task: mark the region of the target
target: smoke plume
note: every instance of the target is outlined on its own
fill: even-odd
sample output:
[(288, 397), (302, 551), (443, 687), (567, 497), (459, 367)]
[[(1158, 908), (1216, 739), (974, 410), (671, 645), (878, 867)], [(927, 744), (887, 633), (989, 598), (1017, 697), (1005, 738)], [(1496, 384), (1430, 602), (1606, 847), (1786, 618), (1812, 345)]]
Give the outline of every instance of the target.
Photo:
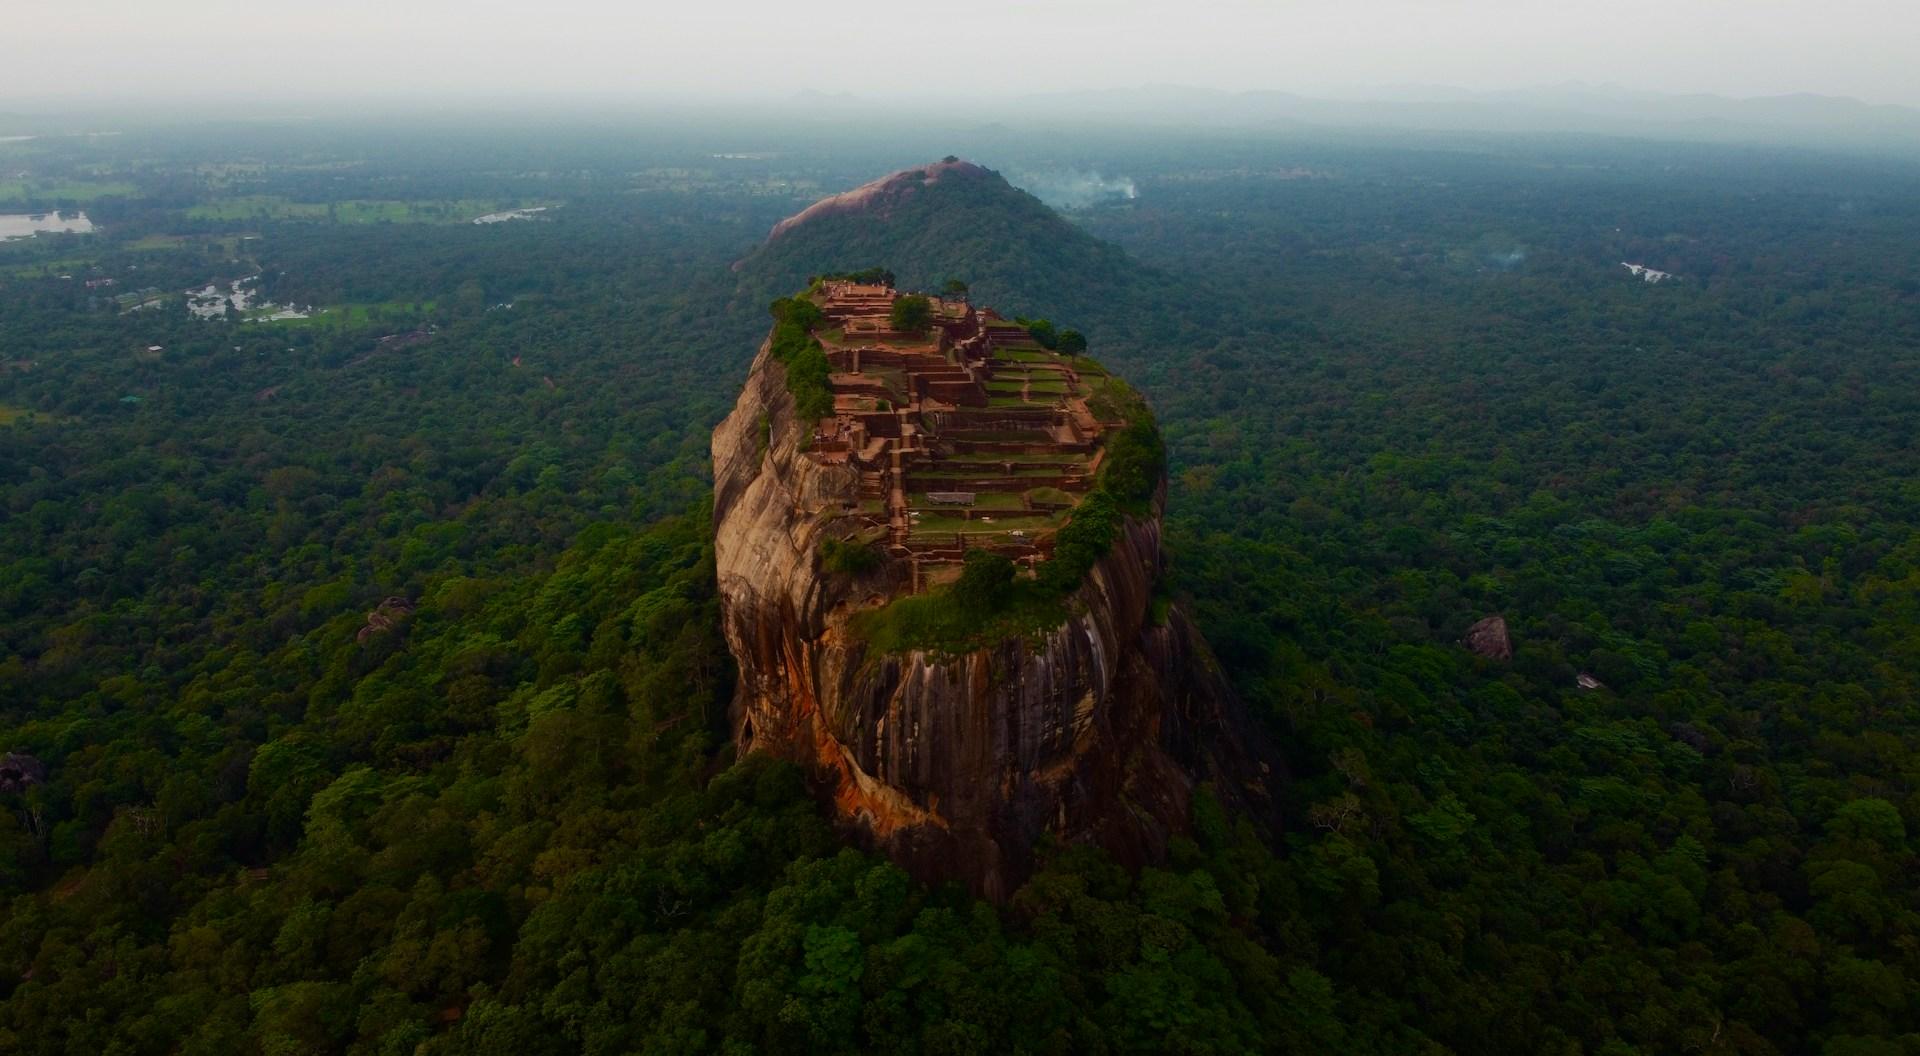
[(1020, 174), (1014, 182), (1052, 207), (1062, 210), (1084, 209), (1103, 202), (1122, 199), (1130, 200), (1137, 197), (1137, 186), (1130, 177), (1108, 178), (1096, 172), (1050, 170)]

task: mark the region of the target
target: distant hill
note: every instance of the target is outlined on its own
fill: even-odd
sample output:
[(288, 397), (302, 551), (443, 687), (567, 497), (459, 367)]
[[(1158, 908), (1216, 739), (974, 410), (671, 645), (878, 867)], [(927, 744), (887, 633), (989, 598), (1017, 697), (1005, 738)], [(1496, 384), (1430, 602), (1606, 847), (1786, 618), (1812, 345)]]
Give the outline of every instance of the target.
[(820, 201), (775, 226), (766, 243), (734, 266), (739, 280), (735, 303), (763, 304), (801, 285), (811, 276), (880, 266), (893, 270), (902, 289), (934, 289), (951, 277), (968, 283), (975, 297), (1013, 314), (1050, 318), (1099, 338), (1124, 342), (1168, 340), (1193, 313), (1191, 299), (1178, 293), (1176, 280), (1144, 267), (1118, 247), (1090, 235), (1029, 194), (1010, 185), (998, 172), (970, 162), (951, 159), (897, 172)]
[(1035, 95), (1019, 100), (1019, 111), (1030, 118), (1086, 120), (1224, 128), (1368, 128), (1443, 131), (1580, 133), (1718, 142), (1762, 142), (1905, 154), (1920, 153), (1920, 109), (1871, 104), (1852, 98), (1804, 94), (1739, 99), (1708, 94), (1669, 94), (1622, 86), (1570, 83), (1529, 89), (1479, 92), (1438, 86), (1416, 85), (1360, 90), (1337, 97), (1317, 97), (1278, 91), (1234, 92), (1170, 85)]

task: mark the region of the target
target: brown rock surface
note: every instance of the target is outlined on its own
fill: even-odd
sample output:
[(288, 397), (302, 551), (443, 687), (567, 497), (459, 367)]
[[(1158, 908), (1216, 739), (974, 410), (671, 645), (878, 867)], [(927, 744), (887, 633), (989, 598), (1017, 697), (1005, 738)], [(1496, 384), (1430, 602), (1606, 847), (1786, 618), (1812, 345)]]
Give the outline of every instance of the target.
[(1461, 642), (1468, 650), (1485, 658), (1504, 662), (1512, 660), (1513, 648), (1508, 628), (1503, 616), (1493, 615), (1482, 619), (1469, 627)]
[(942, 179), (974, 179), (992, 177), (992, 172), (970, 162), (954, 160), (939, 162), (899, 171), (847, 191), (824, 198), (796, 214), (781, 221), (772, 228), (767, 241), (775, 241), (791, 229), (819, 218), (839, 213), (870, 211), (883, 213), (893, 204)]
[(716, 557), (726, 636), (740, 669), (734, 736), (742, 750), (771, 752), (806, 764), (846, 825), (925, 880), (956, 878), (987, 897), (1008, 897), (1032, 870), (1034, 844), (1043, 834), (1097, 843), (1131, 865), (1156, 860), (1186, 823), (1196, 782), (1212, 780), (1221, 799), (1271, 824), (1275, 775), (1261, 735), (1245, 718), (1198, 633), (1176, 607), (1161, 624), (1150, 617), (1162, 560), (1158, 517), (1130, 519), (1112, 550), (1088, 575), (1064, 624), (1034, 641), (1011, 640), (958, 656), (874, 654), (846, 626), (850, 616), (907, 589), (899, 561), (860, 577), (824, 574), (815, 555), (857, 494), (858, 473), (844, 465), (807, 458), (801, 449), (814, 424), (796, 419), (782, 368), (763, 345), (736, 406), (714, 435)]

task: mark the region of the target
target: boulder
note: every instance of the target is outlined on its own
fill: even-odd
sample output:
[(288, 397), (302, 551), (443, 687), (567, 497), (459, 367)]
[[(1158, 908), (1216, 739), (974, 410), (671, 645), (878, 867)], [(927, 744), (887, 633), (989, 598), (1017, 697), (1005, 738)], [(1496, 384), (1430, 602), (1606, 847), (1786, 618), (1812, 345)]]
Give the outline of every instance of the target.
[(1510, 661), (1513, 655), (1513, 647), (1507, 624), (1501, 615), (1493, 615), (1480, 620), (1467, 629), (1461, 643), (1471, 652), (1488, 659), (1503, 662)]

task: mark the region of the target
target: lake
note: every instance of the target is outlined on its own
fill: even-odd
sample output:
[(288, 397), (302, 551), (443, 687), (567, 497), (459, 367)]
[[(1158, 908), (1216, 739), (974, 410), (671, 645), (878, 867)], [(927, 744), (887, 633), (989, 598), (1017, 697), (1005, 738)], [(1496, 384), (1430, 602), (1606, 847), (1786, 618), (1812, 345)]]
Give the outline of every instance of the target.
[(27, 237), (46, 232), (67, 232), (86, 233), (95, 229), (83, 211), (69, 215), (58, 212), (31, 214), (0, 214), (0, 241)]

